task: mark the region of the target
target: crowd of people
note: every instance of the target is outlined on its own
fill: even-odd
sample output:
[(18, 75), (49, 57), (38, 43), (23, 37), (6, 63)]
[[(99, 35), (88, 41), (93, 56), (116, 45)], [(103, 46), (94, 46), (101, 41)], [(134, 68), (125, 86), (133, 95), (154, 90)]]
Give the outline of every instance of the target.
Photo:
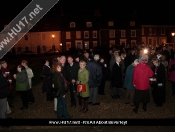
[[(120, 99), (126, 92), (124, 103), (133, 106), (133, 112), (137, 113), (139, 108), (140, 103), (144, 103), (142, 108), (146, 113), (147, 109), (147, 105), (150, 101), (150, 96), (152, 96), (156, 107), (161, 107), (166, 100), (166, 79), (172, 82), (172, 96), (175, 96), (175, 56), (174, 51), (171, 46), (169, 47), (164, 46), (159, 49), (154, 48), (149, 50), (147, 49), (127, 48), (123, 47), (119, 49), (114, 48), (110, 49), (108, 55), (102, 56), (93, 52), (93, 50), (85, 51), (83, 55), (71, 56), (65, 56), (63, 55), (53, 59), (51, 63), (46, 58), (43, 62), (43, 68), (41, 74), (43, 82), (41, 89), (42, 93), (46, 93), (46, 101), (54, 101), (53, 107), (58, 119), (69, 119), (72, 117), (68, 111), (66, 96), (68, 93), (70, 96), (70, 107), (80, 107), (79, 112), (87, 113), (89, 109), (89, 105), (95, 106), (100, 104), (98, 99), (98, 95), (105, 95), (105, 84), (107, 80), (110, 82), (111, 96), (112, 99)], [(17, 68), (17, 74), (11, 75), (9, 70), (7, 67), (7, 62), (2, 61), (0, 67), (1, 71), (0, 76), (1, 81), (0, 86), (0, 118), (6, 118), (6, 114), (10, 113), (10, 107), (12, 107), (12, 100), (11, 91), (13, 88), (11, 84), (13, 77), (16, 81), (16, 90), (20, 93), (22, 105), (21, 110), (24, 110), (28, 108), (28, 104), (34, 103), (35, 101), (32, 91), (32, 83), (31, 78), (34, 76), (31, 68), (28, 67), (28, 62), (24, 59)], [(76, 87), (80, 85), (85, 86), (85, 91), (79, 91)], [(56, 88), (59, 93), (57, 96), (53, 96), (53, 92)]]

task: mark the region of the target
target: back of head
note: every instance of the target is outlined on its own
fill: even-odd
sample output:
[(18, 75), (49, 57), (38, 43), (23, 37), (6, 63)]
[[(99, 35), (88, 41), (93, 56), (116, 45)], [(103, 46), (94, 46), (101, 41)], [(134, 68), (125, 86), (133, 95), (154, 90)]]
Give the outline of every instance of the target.
[(139, 63), (142, 62), (147, 62), (148, 60), (148, 56), (144, 55), (141, 55), (139, 59)]

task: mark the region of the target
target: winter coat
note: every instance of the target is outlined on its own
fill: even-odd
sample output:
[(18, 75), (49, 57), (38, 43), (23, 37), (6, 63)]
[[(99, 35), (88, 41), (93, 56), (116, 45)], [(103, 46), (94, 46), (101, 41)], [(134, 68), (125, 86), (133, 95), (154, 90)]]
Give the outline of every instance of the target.
[(142, 62), (140, 63), (134, 68), (133, 79), (133, 84), (137, 90), (146, 90), (150, 89), (150, 80), (149, 80), (153, 75), (154, 74), (151, 68), (146, 63)]

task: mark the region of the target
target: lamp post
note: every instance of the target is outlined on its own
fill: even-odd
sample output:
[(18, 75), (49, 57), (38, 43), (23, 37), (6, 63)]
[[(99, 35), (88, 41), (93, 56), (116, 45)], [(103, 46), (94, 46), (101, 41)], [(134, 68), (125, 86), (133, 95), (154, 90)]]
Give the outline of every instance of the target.
[(55, 50), (54, 41), (55, 35), (52, 35), (53, 43), (52, 48), (55, 54)]
[(62, 53), (62, 43), (60, 43), (60, 50)]

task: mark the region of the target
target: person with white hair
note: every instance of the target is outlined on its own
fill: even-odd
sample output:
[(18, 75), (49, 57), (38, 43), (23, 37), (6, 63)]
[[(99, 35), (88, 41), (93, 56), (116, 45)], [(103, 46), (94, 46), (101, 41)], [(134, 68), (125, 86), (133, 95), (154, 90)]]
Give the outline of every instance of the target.
[(136, 114), (138, 111), (138, 110), (140, 102), (143, 102), (143, 109), (146, 113), (147, 109), (146, 106), (148, 105), (146, 104), (150, 102), (150, 95), (149, 91), (150, 87), (150, 79), (154, 74), (152, 70), (149, 65), (146, 64), (147, 60), (148, 60), (147, 56), (143, 55), (139, 58), (139, 64), (134, 68), (133, 79), (133, 86), (136, 88), (135, 93), (134, 99), (135, 107), (133, 110)]
[(126, 95), (125, 104), (131, 104), (129, 105), (134, 106), (134, 102), (135, 88), (133, 85), (132, 81), (133, 79), (133, 74), (135, 66), (137, 66), (139, 64), (139, 60), (137, 59), (135, 59), (133, 63), (132, 61), (132, 64), (127, 67), (124, 81), (124, 88), (126, 88)]

